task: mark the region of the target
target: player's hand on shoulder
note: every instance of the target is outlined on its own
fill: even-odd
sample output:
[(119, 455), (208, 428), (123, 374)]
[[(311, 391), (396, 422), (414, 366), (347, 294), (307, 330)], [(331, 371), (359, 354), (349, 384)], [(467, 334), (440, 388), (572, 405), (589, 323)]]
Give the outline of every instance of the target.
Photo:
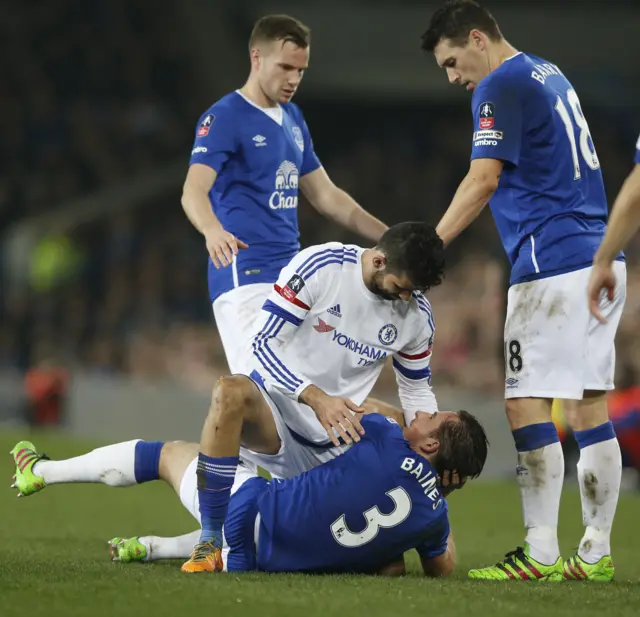
[(238, 254), (239, 249), (243, 249), (248, 248), (248, 245), (223, 228), (221, 225), (204, 230), (204, 234), (206, 246), (215, 268), (225, 267), (231, 264), (234, 256)]
[(607, 323), (606, 318), (602, 315), (601, 306), (602, 295), (604, 291), (608, 300), (613, 302), (616, 283), (616, 279), (612, 264), (604, 264), (594, 263), (590, 276), (588, 287), (588, 299), (590, 312), (601, 323)]
[(347, 444), (360, 441), (360, 437), (365, 432), (361, 425), (358, 415), (365, 411), (347, 398), (328, 395), (318, 388), (311, 386), (308, 396), (304, 396), (300, 399), (312, 408), (320, 422), (327, 432), (330, 439), (335, 446), (340, 446), (339, 439), (335, 436), (336, 431)]

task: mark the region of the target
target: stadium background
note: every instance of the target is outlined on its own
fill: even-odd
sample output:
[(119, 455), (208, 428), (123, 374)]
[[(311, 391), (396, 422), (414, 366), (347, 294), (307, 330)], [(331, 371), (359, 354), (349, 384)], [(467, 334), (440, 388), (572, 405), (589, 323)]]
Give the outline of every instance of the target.
[[(6, 452), (0, 480), (9, 484), (11, 461), (8, 452), (18, 439), (29, 438), (54, 458), (70, 457), (112, 440), (198, 438), (213, 383), (226, 368), (207, 298), (205, 244), (186, 220), (179, 202), (196, 120), (219, 96), (242, 85), (248, 70), (246, 42), (254, 19), (269, 12), (288, 12), (308, 23), (313, 31), (311, 66), (295, 100), (303, 107), (319, 156), (337, 183), (388, 224), (414, 218), (436, 223), (467, 169), (472, 129), (468, 94), (449, 85), (431, 58), (419, 53), (419, 38), (436, 3), (429, 0), (263, 0), (35, 0), (0, 4), (0, 451)], [(408, 554), (409, 576), (399, 581), (369, 577), (239, 576), (194, 578), (182, 576), (174, 561), (140, 567), (112, 564), (106, 558), (105, 540), (115, 534), (180, 534), (193, 529), (193, 522), (168, 489), (154, 482), (128, 491), (100, 486), (57, 486), (17, 503), (11, 490), (0, 491), (0, 616), (81, 617), (200, 614), (252, 617), (435, 615), (602, 616), (637, 617), (640, 600), (637, 524), (640, 519), (640, 495), (627, 491), (620, 498), (612, 539), (617, 581), (614, 585), (475, 585), (465, 580), (468, 568), (491, 563), (523, 537), (518, 491), (513, 479), (514, 447), (503, 416), (501, 338), (508, 268), (488, 211), (450, 249), (447, 282), (430, 295), (438, 323), (433, 380), (442, 407), (467, 408), (483, 417), (492, 445), (484, 482), (474, 482), (451, 498), (450, 509), (460, 565), (451, 581), (422, 579), (416, 555)], [(487, 0), (511, 43), (557, 63), (572, 80), (581, 98), (602, 165), (610, 203), (631, 167), (634, 144), (640, 129), (640, 2), (607, 0)], [(616, 408), (628, 464), (640, 458), (638, 436), (640, 388), (640, 242), (629, 249), (629, 294), (619, 338)], [(563, 495), (559, 530), (563, 556), (571, 555), (582, 532), (578, 488), (571, 480)], [(322, 219), (304, 201), (299, 209), (303, 245), (329, 240), (360, 241)], [(386, 371), (376, 389), (377, 396), (395, 401), (394, 377)]]
[[(269, 12), (289, 12), (309, 24), (313, 31), (311, 63), (296, 99), (304, 111), (320, 157), (333, 179), (370, 211), (390, 224), (413, 218), (437, 222), (467, 168), (471, 130), (468, 94), (449, 85), (431, 57), (421, 55), (418, 40), (436, 3), (412, 1), (302, 2), (173, 0), (62, 0), (4, 4), (0, 41), (2, 62), (0, 132), (0, 222), (1, 236), (0, 421), (6, 424), (61, 422), (73, 433), (104, 440), (140, 436), (151, 438), (197, 438), (213, 382), (226, 368), (207, 297), (205, 244), (183, 215), (179, 199), (197, 117), (218, 97), (242, 84), (248, 71), (246, 42), (254, 19)], [(489, 2), (510, 42), (556, 62), (573, 82), (581, 98), (602, 165), (610, 202), (631, 168), (634, 144), (640, 129), (638, 2)], [(507, 264), (488, 210), (450, 249), (446, 284), (430, 293), (438, 329), (433, 365), (434, 383), (442, 407), (465, 407), (482, 415), (493, 443), (488, 475), (512, 474), (514, 452), (503, 414), (502, 328), (506, 294)], [(640, 323), (640, 242), (629, 249), (629, 297), (618, 340), (617, 383), (624, 390), (640, 383), (640, 349), (636, 344)], [(361, 241), (318, 216), (304, 200), (299, 210), (303, 246), (328, 240)], [(395, 401), (395, 381), (386, 370), (375, 391), (382, 398)], [(624, 416), (636, 422), (637, 394), (630, 390), (622, 405)]]

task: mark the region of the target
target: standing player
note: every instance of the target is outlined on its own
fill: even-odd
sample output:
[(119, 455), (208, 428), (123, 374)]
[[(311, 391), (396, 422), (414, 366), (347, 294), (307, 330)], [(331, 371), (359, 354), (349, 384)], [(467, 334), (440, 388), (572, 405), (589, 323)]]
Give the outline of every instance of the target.
[(601, 323), (607, 323), (607, 319), (602, 314), (600, 308), (602, 290), (606, 291), (609, 302), (613, 300), (617, 283), (617, 278), (614, 269), (614, 263), (617, 256), (637, 231), (640, 226), (640, 136), (636, 145), (635, 166), (624, 183), (614, 203), (606, 234), (594, 258), (594, 262), (590, 278), (588, 291), (590, 311)]
[[(614, 339), (625, 301), (625, 265), (620, 256), (613, 267), (618, 283), (613, 301), (604, 309), (610, 323), (601, 327), (589, 313), (584, 297), (594, 255), (606, 229), (607, 205), (598, 158), (575, 90), (558, 67), (538, 57), (519, 52), (504, 39), (492, 14), (472, 0), (453, 0), (435, 12), (423, 39), (423, 49), (434, 53), (438, 65), (444, 69), (450, 82), (473, 91), (472, 106), (474, 132), (470, 169), (436, 229), (446, 245), (453, 241), (478, 215), (488, 202), (512, 266), (505, 331), (506, 378), (505, 383), (506, 411), (518, 453), (517, 471), (527, 532), (524, 550), (515, 551), (495, 566), (469, 572), (470, 578), (499, 580), (568, 579), (611, 581), (615, 570), (610, 556), (610, 534), (618, 498), (621, 475), (621, 451), (607, 413), (606, 391), (613, 389)], [(568, 419), (581, 450), (578, 469), (585, 533), (576, 554), (562, 566), (557, 535), (558, 514), (564, 474), (564, 460), (556, 428), (551, 420), (552, 398), (576, 400)]]
[[(225, 569), (232, 571), (260, 570), (267, 571), (361, 572), (391, 574), (404, 573), (404, 551), (417, 548), (426, 575), (445, 576), (455, 567), (455, 550), (449, 527), (447, 503), (442, 499), (455, 485), (439, 486), (438, 468), (457, 468), (469, 479), (480, 474), (487, 456), (487, 441), (483, 428), (473, 416), (463, 411), (418, 415), (409, 428), (401, 429), (394, 420), (375, 414), (362, 419), (367, 431), (362, 440), (337, 460), (292, 479), (268, 482), (245, 470), (236, 480), (225, 525)], [(189, 512), (199, 521), (196, 473), (198, 445), (181, 442), (157, 443), (134, 440), (101, 448), (68, 460), (52, 461), (40, 456), (31, 442), (18, 442), (12, 452), (16, 466), (15, 486), (23, 496), (38, 492), (50, 484), (76, 482), (100, 482), (113, 486), (130, 486), (160, 478), (172, 486)], [(110, 540), (112, 558), (117, 561), (148, 561), (189, 556), (198, 532), (174, 538), (147, 536)]]
[(207, 569), (220, 560), (222, 530), (240, 452), (243, 458), (282, 478), (295, 476), (343, 453), (337, 434), (348, 444), (359, 440), (363, 430), (358, 419), (362, 403), (371, 391), (388, 356), (392, 356), (400, 398), (407, 426), (418, 411), (437, 412), (437, 403), (430, 385), (430, 359), (433, 345), (434, 325), (430, 305), (421, 292), (441, 283), (443, 272), (443, 244), (433, 228), (423, 223), (403, 223), (389, 228), (373, 250), (333, 243), (306, 248), (284, 268), (268, 300), (264, 303), (259, 331), (254, 340), (255, 368), (249, 377), (238, 375), (221, 379), (214, 390), (212, 404), (202, 432), (197, 472), (203, 537), (183, 569), (189, 572)]
[(182, 196), (183, 207), (192, 224), (203, 234), (209, 254), (209, 290), (215, 318), (231, 373), (238, 372), (250, 356), (251, 326), (280, 271), (299, 250), (298, 208), (299, 188), (320, 213), (375, 243), (387, 227), (364, 210), (346, 193), (334, 185), (316, 156), (308, 129), (300, 109), (291, 102), (309, 62), (310, 32), (302, 23), (287, 15), (268, 15), (254, 25), (249, 44), (251, 72), (243, 88), (223, 97), (204, 113), (199, 122)]

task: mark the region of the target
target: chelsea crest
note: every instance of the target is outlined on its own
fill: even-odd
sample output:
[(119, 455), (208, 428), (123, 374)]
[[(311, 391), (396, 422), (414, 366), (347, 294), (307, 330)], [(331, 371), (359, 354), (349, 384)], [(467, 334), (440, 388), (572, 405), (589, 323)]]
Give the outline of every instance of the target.
[(397, 338), (398, 334), (398, 331), (395, 325), (391, 324), (385, 324), (380, 330), (378, 334), (379, 341), (386, 346), (393, 344)]

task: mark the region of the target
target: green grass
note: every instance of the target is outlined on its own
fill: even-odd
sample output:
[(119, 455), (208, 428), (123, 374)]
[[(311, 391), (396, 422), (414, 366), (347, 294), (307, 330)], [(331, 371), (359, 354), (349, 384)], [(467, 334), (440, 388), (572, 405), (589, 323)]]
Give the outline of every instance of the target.
[[(508, 615), (546, 617), (640, 614), (640, 541), (636, 533), (640, 519), (640, 498), (624, 494), (620, 503), (612, 542), (618, 581), (611, 585), (474, 583), (464, 580), (467, 568), (491, 563), (523, 539), (519, 500), (516, 484), (472, 483), (451, 499), (450, 506), (459, 555), (459, 569), (453, 579), (439, 582), (420, 577), (415, 558), (410, 559), (410, 574), (402, 579), (345, 576), (317, 577), (294, 575), (183, 575), (179, 570), (180, 562), (122, 565), (109, 562), (105, 540), (115, 535), (173, 535), (193, 530), (194, 523), (167, 486), (158, 483), (125, 489), (115, 489), (100, 485), (52, 486), (39, 495), (17, 500), (9, 487), (12, 468), (8, 452), (21, 435), (0, 433), (4, 489), (0, 491), (0, 617), (101, 617), (204, 615), (216, 617), (316, 617), (359, 615), (389, 617), (416, 615)], [(561, 547), (568, 556), (581, 537), (581, 518), (578, 492), (568, 489), (563, 499), (561, 518)], [(55, 458), (74, 456), (94, 446), (54, 434), (38, 434), (28, 437)]]

